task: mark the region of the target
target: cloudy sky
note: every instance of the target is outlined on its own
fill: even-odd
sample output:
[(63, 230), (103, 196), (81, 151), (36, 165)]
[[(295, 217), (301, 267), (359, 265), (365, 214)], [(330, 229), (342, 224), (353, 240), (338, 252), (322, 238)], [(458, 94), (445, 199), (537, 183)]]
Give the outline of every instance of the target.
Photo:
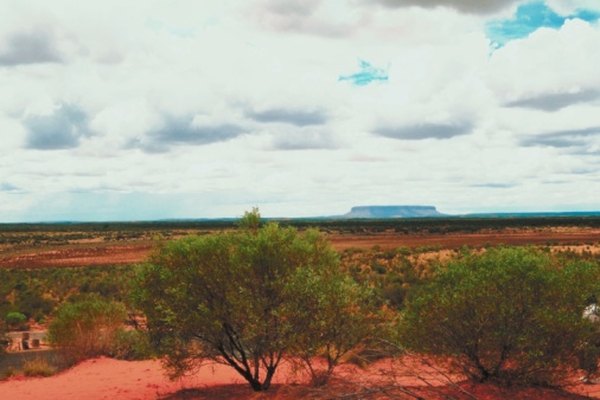
[(236, 216), (257, 205), (265, 216), (302, 216), (342, 214), (355, 205), (388, 204), (435, 204), (441, 212), (561, 210), (599, 210), (600, 206), (600, 6), (599, 0), (308, 0), (132, 1), (2, 0), (0, 12), (0, 221), (101, 220)]

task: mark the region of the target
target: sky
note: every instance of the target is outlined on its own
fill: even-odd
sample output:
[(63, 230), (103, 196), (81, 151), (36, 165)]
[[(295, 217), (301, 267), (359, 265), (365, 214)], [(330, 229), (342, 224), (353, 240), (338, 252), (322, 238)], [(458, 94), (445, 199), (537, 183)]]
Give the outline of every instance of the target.
[(128, 1), (2, 0), (0, 10), (0, 222), (137, 220), (173, 218), (234, 217), (256, 205), (269, 218), (344, 214), (354, 205), (434, 205), (444, 213), (500, 211), (600, 211), (600, 1), (596, 0), (240, 0), (200, 1), (132, 0)]

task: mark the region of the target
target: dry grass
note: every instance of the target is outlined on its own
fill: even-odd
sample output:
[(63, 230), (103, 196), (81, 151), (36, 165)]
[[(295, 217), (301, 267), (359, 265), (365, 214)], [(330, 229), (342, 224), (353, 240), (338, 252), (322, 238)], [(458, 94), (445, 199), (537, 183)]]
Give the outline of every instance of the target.
[(45, 359), (37, 358), (30, 361), (25, 362), (23, 366), (23, 375), (30, 377), (46, 377), (54, 375), (57, 371), (55, 367), (51, 366)]

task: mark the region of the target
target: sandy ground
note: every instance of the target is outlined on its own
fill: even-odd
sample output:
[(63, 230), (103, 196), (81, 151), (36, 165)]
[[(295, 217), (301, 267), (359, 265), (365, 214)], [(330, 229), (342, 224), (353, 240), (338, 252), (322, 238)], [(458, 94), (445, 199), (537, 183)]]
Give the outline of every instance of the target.
[[(344, 395), (362, 392), (361, 396), (347, 397), (357, 399), (399, 399), (412, 398), (402, 391), (407, 390), (428, 399), (441, 399), (450, 396), (457, 399), (478, 399), (485, 400), (516, 399), (579, 400), (589, 397), (600, 398), (600, 384), (592, 385), (575, 384), (564, 391), (534, 388), (500, 388), (493, 385), (479, 385), (468, 383), (453, 384), (442, 374), (409, 360), (395, 364), (394, 375), (389, 361), (382, 361), (364, 370), (343, 367), (337, 377), (327, 389), (315, 389), (303, 384), (304, 378), (293, 374), (289, 366), (283, 366), (276, 377), (273, 389), (263, 394), (254, 393), (231, 368), (219, 365), (206, 366), (193, 376), (171, 382), (164, 374), (159, 361), (139, 361), (135, 362), (121, 361), (105, 358), (86, 361), (68, 370), (49, 378), (29, 378), (17, 377), (0, 383), (0, 398), (15, 400), (101, 400), (194, 399), (198, 400), (219, 399), (275, 399), (282, 400), (300, 398), (336, 399)], [(415, 372), (427, 381), (428, 385), (418, 378)], [(451, 376), (452, 382), (457, 382), (459, 378)]]

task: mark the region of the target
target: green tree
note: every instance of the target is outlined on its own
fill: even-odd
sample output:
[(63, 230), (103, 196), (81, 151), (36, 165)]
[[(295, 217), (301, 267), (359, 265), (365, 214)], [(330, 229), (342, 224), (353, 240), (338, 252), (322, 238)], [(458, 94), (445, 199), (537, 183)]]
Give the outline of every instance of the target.
[(248, 212), (248, 211), (244, 212), (243, 216), (238, 223), (239, 228), (255, 231), (260, 227), (261, 221), (261, 216), (258, 207), (253, 207), (252, 211)]
[(290, 296), (303, 296), (293, 301), (309, 300), (310, 292), (303, 293), (288, 288), (301, 269), (316, 274), (337, 267), (338, 256), (318, 232), (310, 230), (300, 234), (295, 228), (285, 228), (273, 223), (258, 227), (256, 210), (244, 217), (238, 231), (199, 237), (190, 237), (165, 244), (159, 248), (139, 275), (136, 293), (137, 303), (147, 316), (149, 332), (153, 341), (166, 357), (168, 366), (174, 375), (180, 374), (193, 367), (206, 358), (231, 366), (257, 391), (268, 389), (274, 374), (285, 353), (292, 345), (295, 338), (294, 326), (289, 317)]
[(599, 265), (589, 262), (573, 262), (563, 266), (549, 254), (526, 248), (500, 248), (487, 250), (484, 254), (469, 254), (451, 263), (432, 281), (414, 292), (409, 298), (406, 311), (402, 316), (401, 333), (402, 343), (419, 352), (453, 357), (467, 374), (477, 380), (497, 379), (506, 382), (519, 381), (523, 383), (557, 383), (573, 365), (576, 348), (590, 337), (589, 321), (581, 319), (586, 297), (597, 292), (600, 280)]
[(60, 306), (49, 326), (49, 341), (58, 349), (68, 362), (74, 363), (84, 359), (104, 355), (110, 355), (115, 337), (120, 330), (127, 316), (126, 310), (123, 304), (102, 299), (97, 295), (88, 295), (75, 302), (67, 302)]

